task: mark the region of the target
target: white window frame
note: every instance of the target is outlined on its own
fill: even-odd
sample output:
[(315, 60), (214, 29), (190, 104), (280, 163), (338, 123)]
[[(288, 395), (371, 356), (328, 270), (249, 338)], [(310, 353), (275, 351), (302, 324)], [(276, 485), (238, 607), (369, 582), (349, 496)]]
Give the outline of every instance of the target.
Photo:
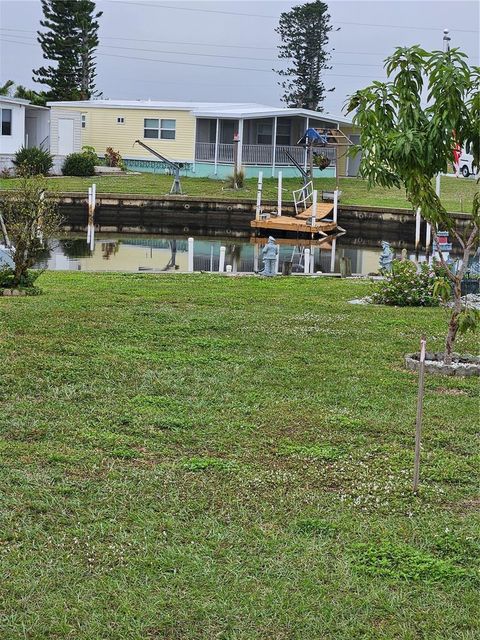
[[(159, 139), (160, 123), (159, 119), (157, 118), (144, 118), (143, 134), (143, 138), (146, 139)], [(149, 126), (147, 127), (146, 125), (147, 121), (156, 121), (157, 125), (156, 127)], [(145, 135), (146, 131), (156, 131), (157, 136), (147, 136)]]
[[(276, 144), (279, 146), (290, 146), (291, 142), (291, 138), (292, 122), (290, 119), (286, 120), (278, 119), (277, 125), (277, 129)], [(279, 138), (286, 138), (287, 134), (279, 132), (279, 129), (286, 128), (288, 125), (288, 136), (289, 140), (288, 143), (283, 142), (279, 142)]]
[(116, 123), (121, 125), (125, 124), (125, 117), (123, 116), (117, 116), (116, 119)]
[[(176, 120), (172, 118), (166, 118), (164, 119), (160, 119), (159, 124), (160, 124), (159, 129), (159, 135), (160, 139), (167, 140), (176, 140)], [(167, 127), (163, 124), (167, 122), (173, 122), (173, 127)], [(163, 135), (164, 132), (173, 132), (173, 137)]]
[[(271, 122), (258, 122), (256, 128), (256, 144), (258, 145), (260, 144), (270, 146), (268, 145), (272, 145), (273, 137), (273, 126)], [(270, 137), (270, 142), (259, 142), (260, 136)], [(261, 132), (262, 128), (269, 128), (269, 133)]]
[[(5, 107), (6, 108), (0, 108), (0, 135), (5, 136), (12, 136), (13, 134), (13, 109)], [(4, 134), (3, 131), (3, 111), (10, 111), (10, 133)]]
[(82, 113), (81, 116), (81, 128), (84, 129), (86, 128), (86, 115), (88, 114)]

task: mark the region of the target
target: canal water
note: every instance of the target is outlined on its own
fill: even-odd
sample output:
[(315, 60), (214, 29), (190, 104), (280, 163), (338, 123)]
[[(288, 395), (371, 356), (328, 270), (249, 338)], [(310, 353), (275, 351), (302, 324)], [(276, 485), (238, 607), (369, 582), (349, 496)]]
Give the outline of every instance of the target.
[[(52, 270), (140, 272), (150, 273), (173, 272), (188, 272), (188, 238), (184, 236), (153, 236), (133, 234), (96, 234), (93, 251), (87, 246), (86, 235), (66, 233), (50, 242), (36, 266)], [(292, 272), (304, 272), (305, 248), (309, 248), (313, 264), (310, 272), (340, 272), (340, 258), (350, 258), (352, 273), (363, 275), (378, 271), (381, 238), (364, 240), (360, 246), (347, 236), (343, 236), (334, 241), (319, 245), (314, 242), (291, 240), (279, 240), (279, 269), (281, 273), (283, 261), (292, 262)], [(225, 246), (225, 269), (229, 264), (233, 272), (252, 272), (262, 267), (261, 250), (265, 239), (249, 238), (194, 237), (194, 271), (219, 271), (220, 246)], [(392, 247), (399, 258), (402, 246), (407, 248), (408, 256), (414, 258), (412, 248), (400, 242)]]

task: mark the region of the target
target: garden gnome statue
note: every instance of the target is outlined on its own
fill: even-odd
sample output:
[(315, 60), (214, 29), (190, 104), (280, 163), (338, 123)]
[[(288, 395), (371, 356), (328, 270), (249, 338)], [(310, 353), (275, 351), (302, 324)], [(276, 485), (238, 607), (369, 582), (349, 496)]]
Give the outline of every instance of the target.
[(389, 271), (389, 273), (392, 269), (392, 264), (394, 255), (389, 243), (385, 241), (381, 241), (382, 249), (382, 253), (380, 254), (379, 263), (380, 270)]
[(262, 250), (262, 253), (264, 265), (264, 269), (260, 273), (261, 275), (268, 276), (274, 276), (276, 269), (276, 262), (278, 251), (278, 246), (277, 246), (274, 238), (270, 236), (266, 244)]

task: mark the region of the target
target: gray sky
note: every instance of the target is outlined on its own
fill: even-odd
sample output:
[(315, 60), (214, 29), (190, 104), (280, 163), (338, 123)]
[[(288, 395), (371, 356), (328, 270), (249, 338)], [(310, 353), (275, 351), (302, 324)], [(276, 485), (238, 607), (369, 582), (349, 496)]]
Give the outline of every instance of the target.
[[(280, 13), (302, 2), (231, 0), (212, 1), (154, 0), (98, 0), (97, 7), (105, 13), (100, 20), (97, 85), (106, 98), (208, 101), (257, 102), (280, 106), (281, 90), (277, 84), (278, 77), (271, 70), (277, 63), (278, 36), (274, 32)], [(469, 56), (471, 64), (479, 65), (479, 27), (480, 3), (476, 0), (433, 0), (429, 1), (391, 0), (373, 1), (329, 0), (332, 27), (341, 29), (330, 34), (330, 46), (333, 50), (332, 70), (325, 74), (325, 85), (336, 89), (328, 94), (324, 104), (325, 111), (340, 113), (347, 95), (376, 79), (383, 79), (382, 60), (398, 45), (419, 44), (428, 49), (441, 48), (444, 27), (450, 28), (453, 46), (461, 47)], [(42, 54), (35, 33), (42, 15), (40, 0), (0, 0), (0, 84), (9, 79), (28, 87), (39, 88), (32, 80), (32, 69), (43, 65)]]

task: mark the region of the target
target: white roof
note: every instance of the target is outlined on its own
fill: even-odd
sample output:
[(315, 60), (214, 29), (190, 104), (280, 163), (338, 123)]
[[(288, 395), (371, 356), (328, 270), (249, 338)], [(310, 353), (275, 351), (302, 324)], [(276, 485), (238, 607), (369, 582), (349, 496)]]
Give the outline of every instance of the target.
[(1, 95), (0, 97), (0, 101), (2, 102), (6, 102), (20, 105), (24, 105), (26, 106), (30, 104), (28, 100), (18, 98), (14, 98), (7, 96)]
[(351, 124), (351, 120), (339, 115), (298, 108), (282, 108), (254, 103), (243, 103), (177, 102), (150, 100), (113, 100), (68, 101), (60, 102), (47, 102), (48, 106), (59, 107), (93, 108), (132, 109), (185, 110), (198, 117), (243, 119), (282, 116), (295, 116), (308, 117), (336, 123)]

